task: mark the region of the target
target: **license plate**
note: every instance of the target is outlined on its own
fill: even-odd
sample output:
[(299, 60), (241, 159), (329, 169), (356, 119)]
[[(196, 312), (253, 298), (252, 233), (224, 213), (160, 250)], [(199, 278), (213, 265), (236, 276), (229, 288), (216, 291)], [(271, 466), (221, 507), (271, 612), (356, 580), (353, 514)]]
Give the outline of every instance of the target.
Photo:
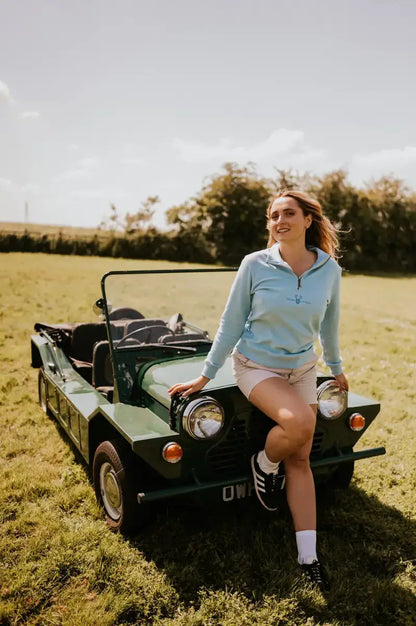
[(242, 499), (247, 497), (251, 497), (254, 492), (254, 484), (251, 482), (247, 482), (238, 484), (225, 486), (222, 490), (222, 500), (225, 502), (230, 502), (234, 500)]

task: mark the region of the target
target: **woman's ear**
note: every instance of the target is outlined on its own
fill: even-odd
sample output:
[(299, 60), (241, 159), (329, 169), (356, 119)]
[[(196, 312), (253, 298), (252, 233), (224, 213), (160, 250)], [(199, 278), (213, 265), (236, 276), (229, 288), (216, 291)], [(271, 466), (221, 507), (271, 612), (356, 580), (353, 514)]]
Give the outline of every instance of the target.
[(306, 217), (307, 222), (306, 223), (306, 228), (309, 228), (312, 223), (312, 217), (309, 213)]

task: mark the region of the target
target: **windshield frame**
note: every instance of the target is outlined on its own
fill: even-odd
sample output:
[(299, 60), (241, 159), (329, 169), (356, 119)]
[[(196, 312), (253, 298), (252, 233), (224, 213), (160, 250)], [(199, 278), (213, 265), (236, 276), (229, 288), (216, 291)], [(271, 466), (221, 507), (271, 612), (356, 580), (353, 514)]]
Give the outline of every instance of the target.
[[(118, 349), (113, 343), (114, 339), (112, 335), (111, 324), (112, 320), (110, 318), (112, 307), (109, 308), (109, 302), (107, 297), (106, 280), (111, 277), (117, 276), (152, 275), (197, 274), (207, 274), (231, 272), (235, 274), (238, 268), (234, 267), (215, 267), (211, 268), (190, 268), (166, 269), (144, 270), (118, 270), (110, 271), (103, 275), (101, 279), (101, 290), (103, 298), (103, 310), (109, 343), (110, 353), (110, 357), (113, 364), (114, 376), (114, 397), (119, 398), (119, 383), (124, 389), (125, 381), (118, 380), (119, 376), (119, 365), (123, 362), (124, 358), (131, 358), (125, 353), (130, 353), (133, 358), (132, 352), (138, 349), (140, 350), (140, 346), (133, 347), (128, 345), (122, 346)], [(174, 349), (164, 351), (166, 355), (166, 360), (173, 358), (178, 358), (178, 354), (175, 355)], [(183, 350), (181, 356), (185, 358), (188, 356), (196, 356), (192, 350), (187, 351)], [(125, 402), (126, 398), (125, 392), (121, 392)], [(206, 350), (202, 345), (198, 351)], [(160, 344), (161, 354), (163, 349), (163, 344)], [(155, 352), (158, 346), (154, 345)], [(148, 349), (152, 344), (147, 344)]]

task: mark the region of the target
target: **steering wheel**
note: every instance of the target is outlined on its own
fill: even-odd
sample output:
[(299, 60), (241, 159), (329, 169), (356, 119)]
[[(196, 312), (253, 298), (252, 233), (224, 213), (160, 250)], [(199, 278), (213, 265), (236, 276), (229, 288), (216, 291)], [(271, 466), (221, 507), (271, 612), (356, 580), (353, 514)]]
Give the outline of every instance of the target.
[[(158, 325), (151, 325), (136, 329), (132, 331), (123, 337), (118, 343), (116, 347), (118, 349), (123, 342), (130, 338), (134, 338), (134, 336), (142, 334), (144, 339), (150, 338), (151, 333), (157, 333), (158, 337), (153, 337), (155, 343), (159, 337), (160, 337), (169, 334), (174, 335), (173, 331), (167, 327)], [(153, 343), (148, 341), (141, 341), (137, 338), (138, 343)]]

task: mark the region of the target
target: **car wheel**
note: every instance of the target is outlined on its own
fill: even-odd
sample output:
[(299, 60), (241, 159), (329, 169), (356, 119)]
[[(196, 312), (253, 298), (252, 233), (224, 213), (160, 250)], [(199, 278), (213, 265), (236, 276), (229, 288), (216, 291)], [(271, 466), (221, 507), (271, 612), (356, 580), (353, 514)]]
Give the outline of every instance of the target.
[(48, 403), (47, 390), (47, 386), (43, 368), (40, 368), (38, 375), (38, 392), (39, 404), (45, 414), (49, 415)]
[(136, 531), (149, 520), (149, 509), (144, 505), (139, 505), (137, 499), (140, 478), (137, 465), (137, 461), (127, 443), (122, 440), (103, 441), (97, 448), (94, 456), (93, 467), (93, 479), (95, 492), (98, 503), (103, 507), (107, 523), (110, 528), (123, 534), (130, 534)]
[(339, 465), (332, 476), (331, 483), (334, 488), (344, 489), (348, 488), (351, 482), (354, 470), (354, 461), (349, 461)]

